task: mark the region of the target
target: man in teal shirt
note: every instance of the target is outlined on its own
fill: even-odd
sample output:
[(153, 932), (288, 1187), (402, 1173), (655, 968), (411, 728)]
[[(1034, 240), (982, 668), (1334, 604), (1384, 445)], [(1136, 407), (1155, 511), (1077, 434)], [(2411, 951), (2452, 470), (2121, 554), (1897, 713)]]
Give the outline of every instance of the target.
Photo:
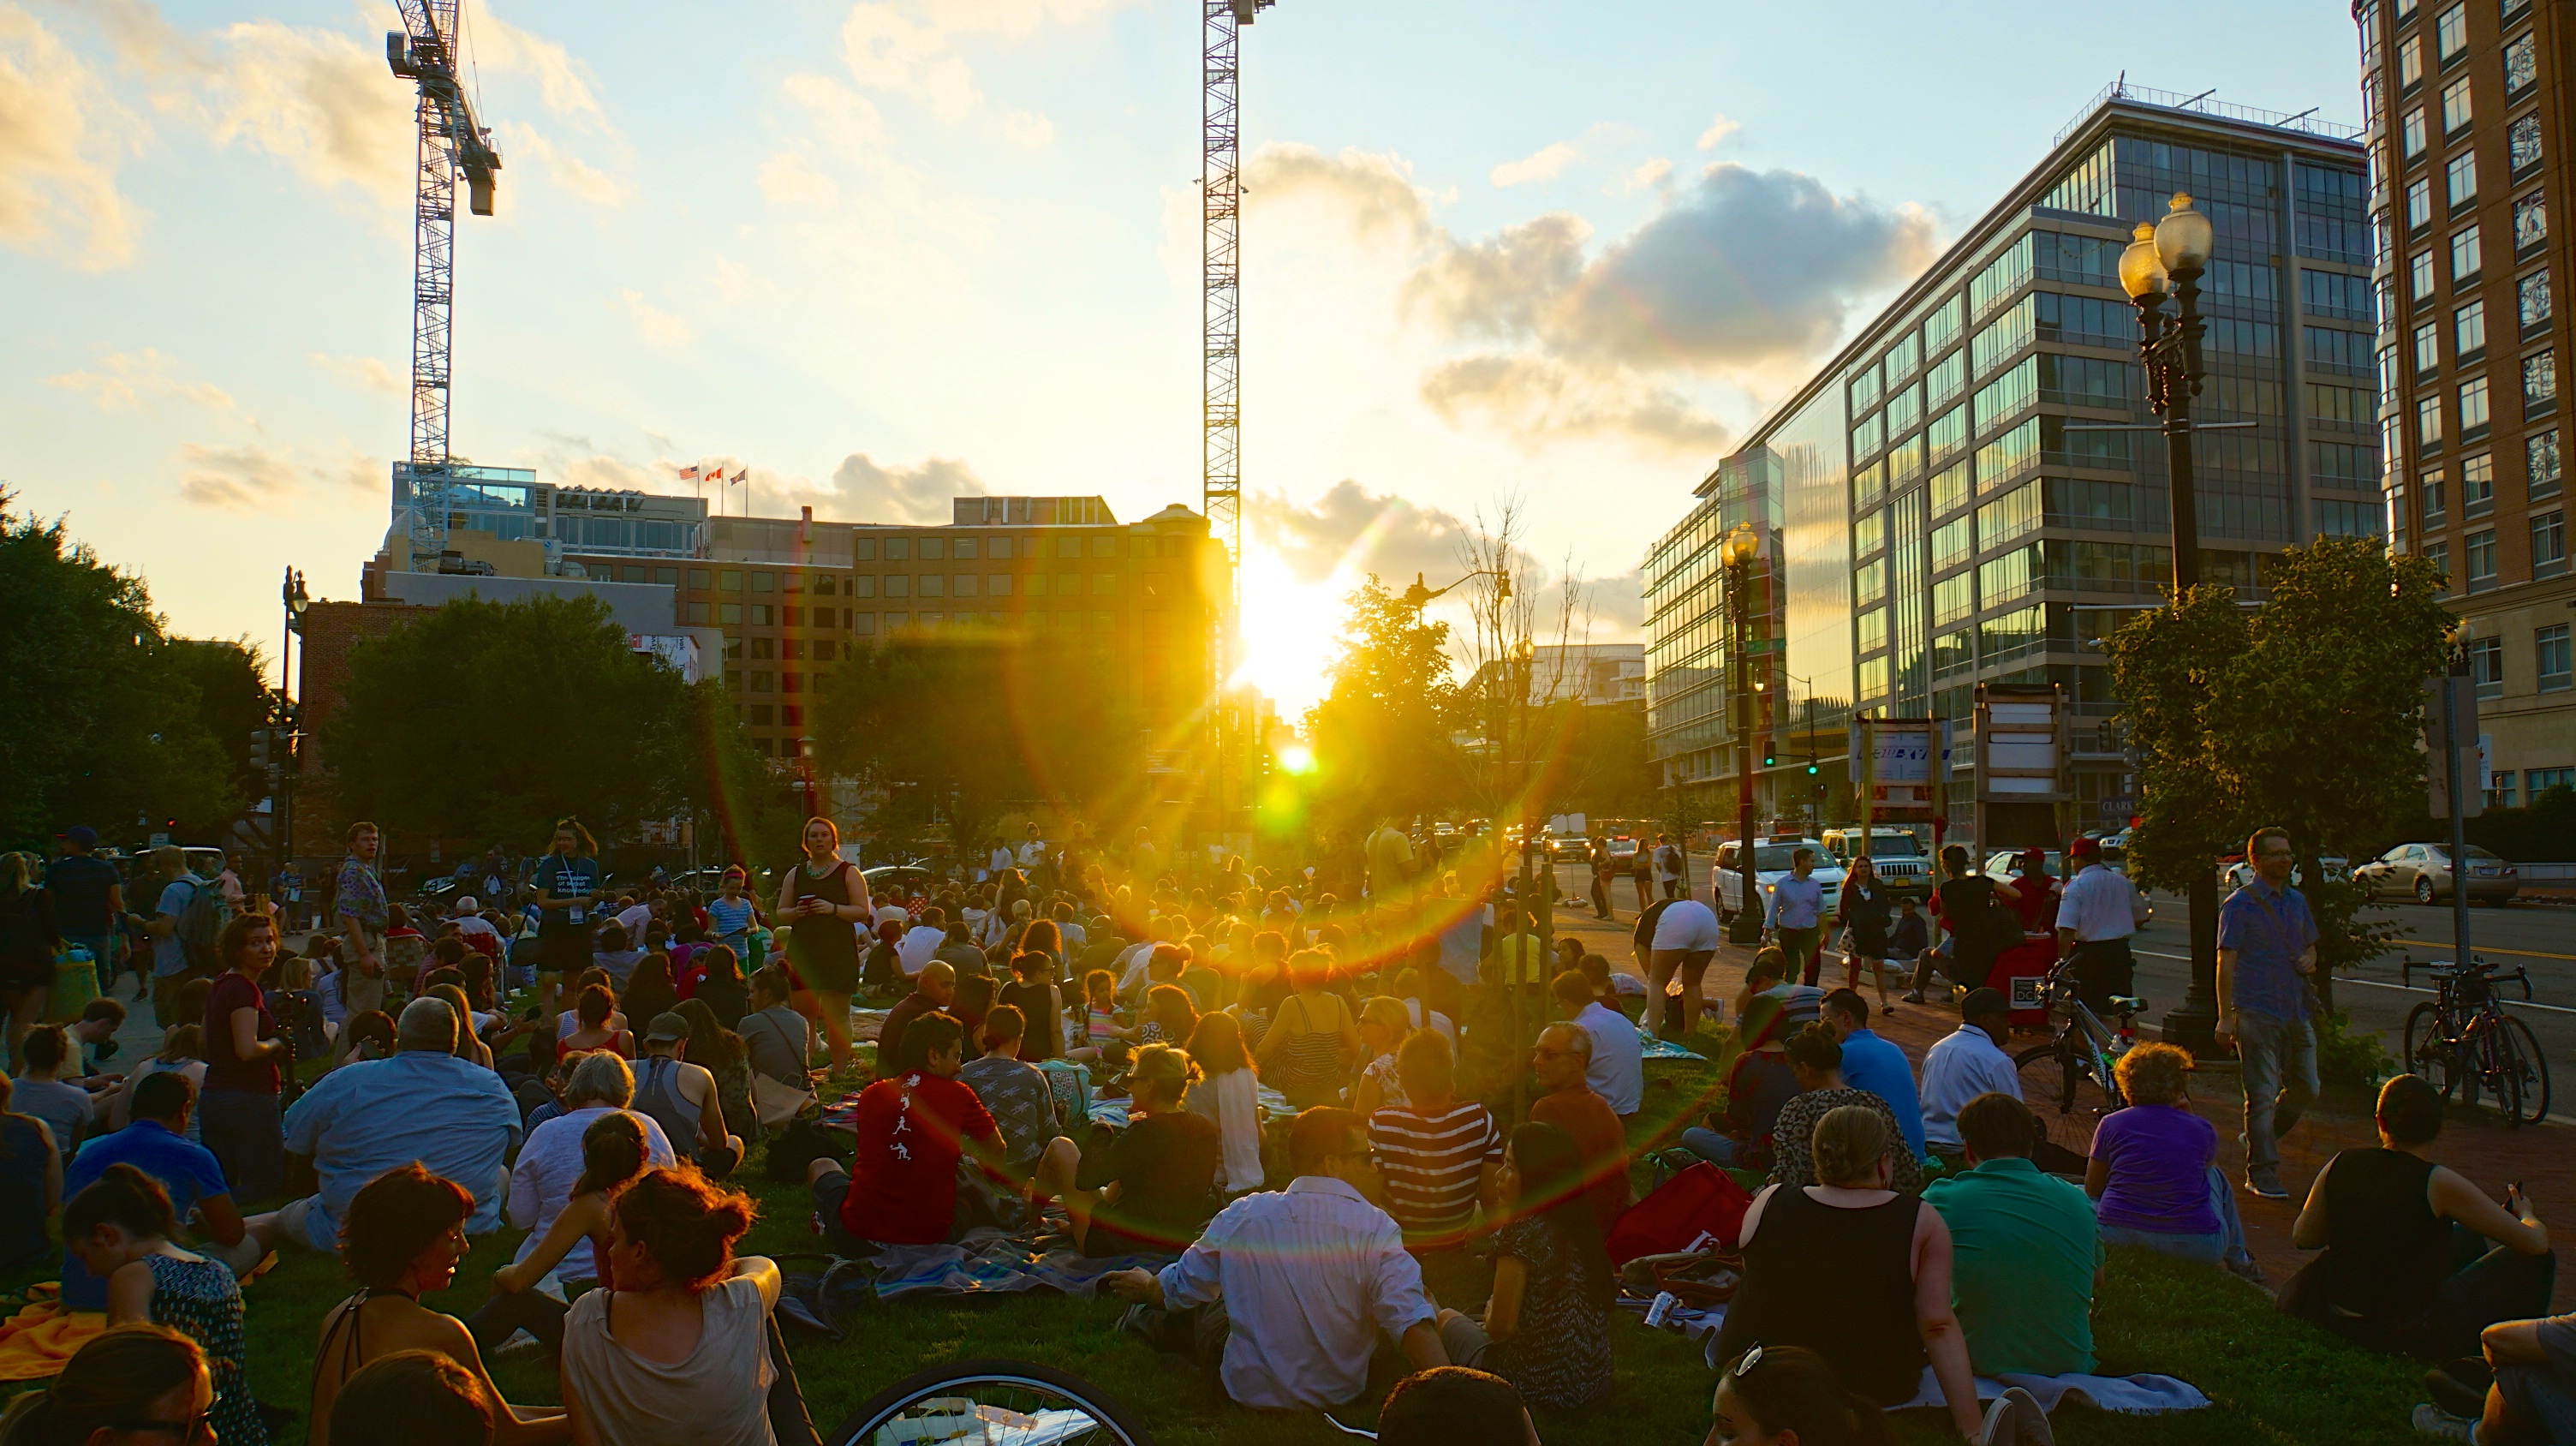
[(2038, 1122), (2021, 1100), (1990, 1091), (1962, 1106), (1956, 1121), (1971, 1169), (1926, 1187), (1924, 1198), (1938, 1209), (1953, 1239), (1953, 1300), (1977, 1375), (2091, 1373), (2095, 1364), (2089, 1314), (2102, 1256), (2095, 1212), (2082, 1187), (2040, 1171), (2029, 1158), (2039, 1134)]

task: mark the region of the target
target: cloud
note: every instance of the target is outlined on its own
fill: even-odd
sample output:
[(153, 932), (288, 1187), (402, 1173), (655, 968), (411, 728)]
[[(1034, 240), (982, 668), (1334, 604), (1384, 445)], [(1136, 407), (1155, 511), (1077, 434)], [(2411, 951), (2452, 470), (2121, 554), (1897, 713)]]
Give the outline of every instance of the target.
[(1672, 165), (1669, 159), (1657, 156), (1624, 173), (1606, 193), (1621, 196), (1641, 190), (1658, 188), (1668, 181), (1672, 171)]
[(842, 25), (843, 60), (852, 78), (863, 87), (907, 95), (927, 104), (936, 118), (954, 123), (975, 110), (983, 99), (968, 61), (958, 52), (958, 42), (969, 37), (1022, 41), (1043, 26), (1071, 24), (1140, 0), (864, 0), (853, 6)]
[(621, 291), (620, 308), (636, 319), (640, 333), (648, 343), (659, 346), (677, 347), (686, 345), (693, 339), (694, 331), (685, 319), (658, 309), (645, 300), (641, 293), (630, 289)]
[(963, 460), (931, 456), (918, 466), (887, 468), (864, 453), (851, 453), (835, 469), (829, 481), (829, 496), (844, 520), (930, 524), (950, 521), (953, 497), (985, 495), (987, 488)]
[(757, 181), (764, 195), (773, 205), (819, 209), (829, 209), (838, 203), (838, 186), (803, 157), (792, 152), (780, 152), (762, 164), (757, 173)]
[(85, 394), (101, 411), (139, 408), (147, 397), (165, 397), (214, 410), (230, 410), (235, 404), (230, 394), (210, 383), (181, 381), (170, 374), (178, 365), (177, 360), (150, 348), (134, 353), (112, 352), (102, 356), (100, 371), (78, 370), (46, 378), (45, 384)]
[(802, 128), (804, 133), (823, 142), (831, 150), (848, 156), (863, 157), (883, 150), (884, 130), (881, 114), (870, 100), (830, 77), (811, 74), (789, 75), (780, 86), (788, 98), (807, 114), (808, 124)]
[(344, 35), (265, 20), (237, 23), (219, 32), (229, 55), (208, 84), (209, 134), (219, 144), (242, 144), (284, 160), (308, 180), (326, 189), (349, 186), (385, 202), (400, 202), (411, 195), (417, 158), (413, 88), (389, 72), (380, 47), (364, 46)]
[(1370, 493), (1352, 479), (1343, 479), (1314, 501), (1298, 504), (1279, 492), (1256, 492), (1249, 501), (1249, 530), (1280, 557), (1300, 581), (1314, 584), (1338, 573), (1374, 573), (1395, 586), (1409, 583), (1416, 573), (1432, 574), (1456, 569), (1470, 531), (1466, 522), (1445, 510), (1419, 505), (1397, 496)]
[(1450, 238), (1406, 281), (1401, 302), (1409, 313), (1426, 317), (1449, 336), (1488, 339), (1518, 339), (1541, 330), (1551, 311), (1576, 284), (1584, 269), (1584, 247), (1592, 232), (1588, 223), (1571, 213), (1557, 212), (1511, 227), (1486, 240), (1462, 243)]
[(1534, 181), (1550, 180), (1561, 174), (1568, 165), (1582, 158), (1581, 152), (1568, 143), (1557, 141), (1522, 159), (1497, 165), (1490, 173), (1491, 183), (1498, 187), (1508, 187)]
[(560, 147), (533, 126), (512, 120), (497, 127), (505, 143), (501, 147), (514, 173), (532, 168), (542, 180), (542, 189), (603, 207), (620, 207), (630, 195), (627, 185)]
[(317, 352), (309, 358), (344, 384), (359, 390), (399, 395), (406, 389), (405, 379), (399, 376), (381, 359), (369, 356), (334, 356)]
[(1012, 143), (1028, 149), (1042, 149), (1052, 144), (1055, 137), (1054, 126), (1048, 117), (1033, 112), (1015, 111), (1005, 117), (1003, 125), (1005, 135)]
[(537, 82), (542, 103), (548, 111), (598, 129), (607, 126), (604, 114), (592, 90), (587, 68), (572, 60), (564, 46), (502, 21), (488, 5), (477, 5), (470, 14), (467, 37), (474, 62), (479, 70), (527, 75)]
[(293, 496), (302, 490), (305, 473), (282, 454), (255, 442), (231, 448), (191, 442), (180, 446), (179, 492), (184, 500), (195, 505), (248, 512)]
[(1440, 363), (1423, 378), (1420, 395), (1428, 407), (1454, 426), (1480, 421), (1527, 445), (1569, 437), (1616, 437), (1677, 453), (1704, 453), (1725, 447), (1729, 431), (1679, 392), (1620, 370), (1602, 374), (1539, 355), (1475, 355)]
[(718, 294), (728, 301), (740, 301), (756, 289), (766, 292), (774, 289), (767, 281), (755, 277), (748, 267), (718, 254), (713, 263), (713, 284)]
[(1271, 142), (1260, 147), (1244, 164), (1241, 174), (1248, 209), (1268, 210), (1302, 204), (1318, 205), (1338, 215), (1361, 241), (1389, 241), (1406, 248), (1419, 245), (1434, 232), (1428, 198), (1411, 180), (1409, 165), (1397, 157), (1347, 148), (1334, 157), (1302, 144)]
[(1741, 123), (1722, 114), (1718, 114), (1696, 142), (1698, 149), (1712, 150), (1741, 130)]
[(0, 4), (0, 243), (64, 258), (83, 270), (105, 270), (131, 259), (141, 217), (118, 189), (117, 169), (132, 125), (86, 63), (32, 15), (14, 5)]

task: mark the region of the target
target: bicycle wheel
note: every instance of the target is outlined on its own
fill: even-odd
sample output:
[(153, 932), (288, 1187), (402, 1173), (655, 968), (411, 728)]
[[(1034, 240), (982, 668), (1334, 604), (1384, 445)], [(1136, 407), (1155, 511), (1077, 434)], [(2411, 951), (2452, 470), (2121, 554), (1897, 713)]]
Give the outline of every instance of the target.
[(1080, 1378), (1050, 1367), (1019, 1360), (975, 1360), (927, 1369), (897, 1383), (868, 1402), (825, 1438), (826, 1446), (1152, 1446), (1152, 1439), (1123, 1408)]
[(2053, 1103), (2061, 1114), (2071, 1114), (2075, 1109), (2083, 1076), (2076, 1056), (2056, 1042), (2025, 1049), (2014, 1057), (2024, 1099), (2034, 1104), (2044, 1101)]
[(2517, 1092), (2511, 1112), (2515, 1125), (2536, 1125), (2547, 1117), (2551, 1101), (2551, 1088), (2546, 1060), (2532, 1032), (2521, 1018), (2501, 1014), (2497, 1040), (2500, 1063), (2510, 1072)]
[(2441, 1008), (2437, 1003), (2426, 1002), (2415, 1005), (2409, 1012), (2404, 1022), (2402, 1063), (2405, 1069), (2430, 1083), (2446, 1097), (2455, 1095), (2457, 1082), (2453, 1068), (2453, 1051), (2442, 1036)]

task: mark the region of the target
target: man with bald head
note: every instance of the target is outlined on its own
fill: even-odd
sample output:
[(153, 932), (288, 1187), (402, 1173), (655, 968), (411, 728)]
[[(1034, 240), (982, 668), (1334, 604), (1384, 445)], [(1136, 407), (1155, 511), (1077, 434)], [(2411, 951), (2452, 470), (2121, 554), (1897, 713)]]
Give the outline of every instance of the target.
[(1533, 1049), (1531, 1066), (1544, 1094), (1531, 1105), (1531, 1120), (1560, 1127), (1573, 1137), (1583, 1155), (1590, 1199), (1597, 1223), (1605, 1233), (1630, 1202), (1625, 1133), (1619, 1117), (1586, 1082), (1592, 1055), (1592, 1036), (1571, 1021), (1559, 1021), (1542, 1028)]
[(414, 1161), (472, 1191), (475, 1204), (465, 1226), (470, 1234), (488, 1234), (501, 1228), (507, 1153), (524, 1134), (516, 1101), (496, 1071), (454, 1054), (463, 1024), (444, 1000), (423, 996), (406, 1005), (397, 1022), (398, 1053), (388, 1058), (344, 1065), (321, 1076), (285, 1115), (289, 1160), (310, 1159), (320, 1190), (248, 1223), (265, 1245), (288, 1239), (325, 1254), (338, 1251), (340, 1221), (358, 1190), (386, 1171)]
[(901, 999), (892, 1007), (879, 1033), (877, 1073), (879, 1079), (890, 1079), (919, 1063), (904, 1058), (903, 1035), (911, 1023), (922, 1015), (945, 1009), (955, 996), (957, 975), (953, 965), (937, 959), (925, 965), (915, 979), (915, 991)]

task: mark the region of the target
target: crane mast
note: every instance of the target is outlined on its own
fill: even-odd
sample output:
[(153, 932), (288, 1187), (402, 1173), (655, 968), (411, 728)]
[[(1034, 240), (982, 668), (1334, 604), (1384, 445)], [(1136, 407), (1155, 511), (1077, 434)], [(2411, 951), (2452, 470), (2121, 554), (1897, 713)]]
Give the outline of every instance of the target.
[(1238, 77), (1239, 31), (1276, 0), (1202, 0), (1204, 24), (1203, 83), (1203, 506), (1212, 533), (1227, 549), (1230, 596), (1213, 632), (1211, 689), (1216, 737), (1217, 815), (1220, 834), (1230, 829), (1236, 724), (1227, 685), (1232, 673), (1242, 563), (1239, 368), (1239, 220)]
[(452, 475), (449, 463), (454, 216), (457, 179), (464, 177), (472, 214), (492, 215), (495, 176), (502, 164), (458, 79), (458, 25), (461, 0), (399, 0), (406, 31), (386, 34), (386, 60), (395, 75), (417, 82), (418, 166), (415, 191), (415, 247), (410, 440), (412, 558), (437, 557), (445, 548)]

